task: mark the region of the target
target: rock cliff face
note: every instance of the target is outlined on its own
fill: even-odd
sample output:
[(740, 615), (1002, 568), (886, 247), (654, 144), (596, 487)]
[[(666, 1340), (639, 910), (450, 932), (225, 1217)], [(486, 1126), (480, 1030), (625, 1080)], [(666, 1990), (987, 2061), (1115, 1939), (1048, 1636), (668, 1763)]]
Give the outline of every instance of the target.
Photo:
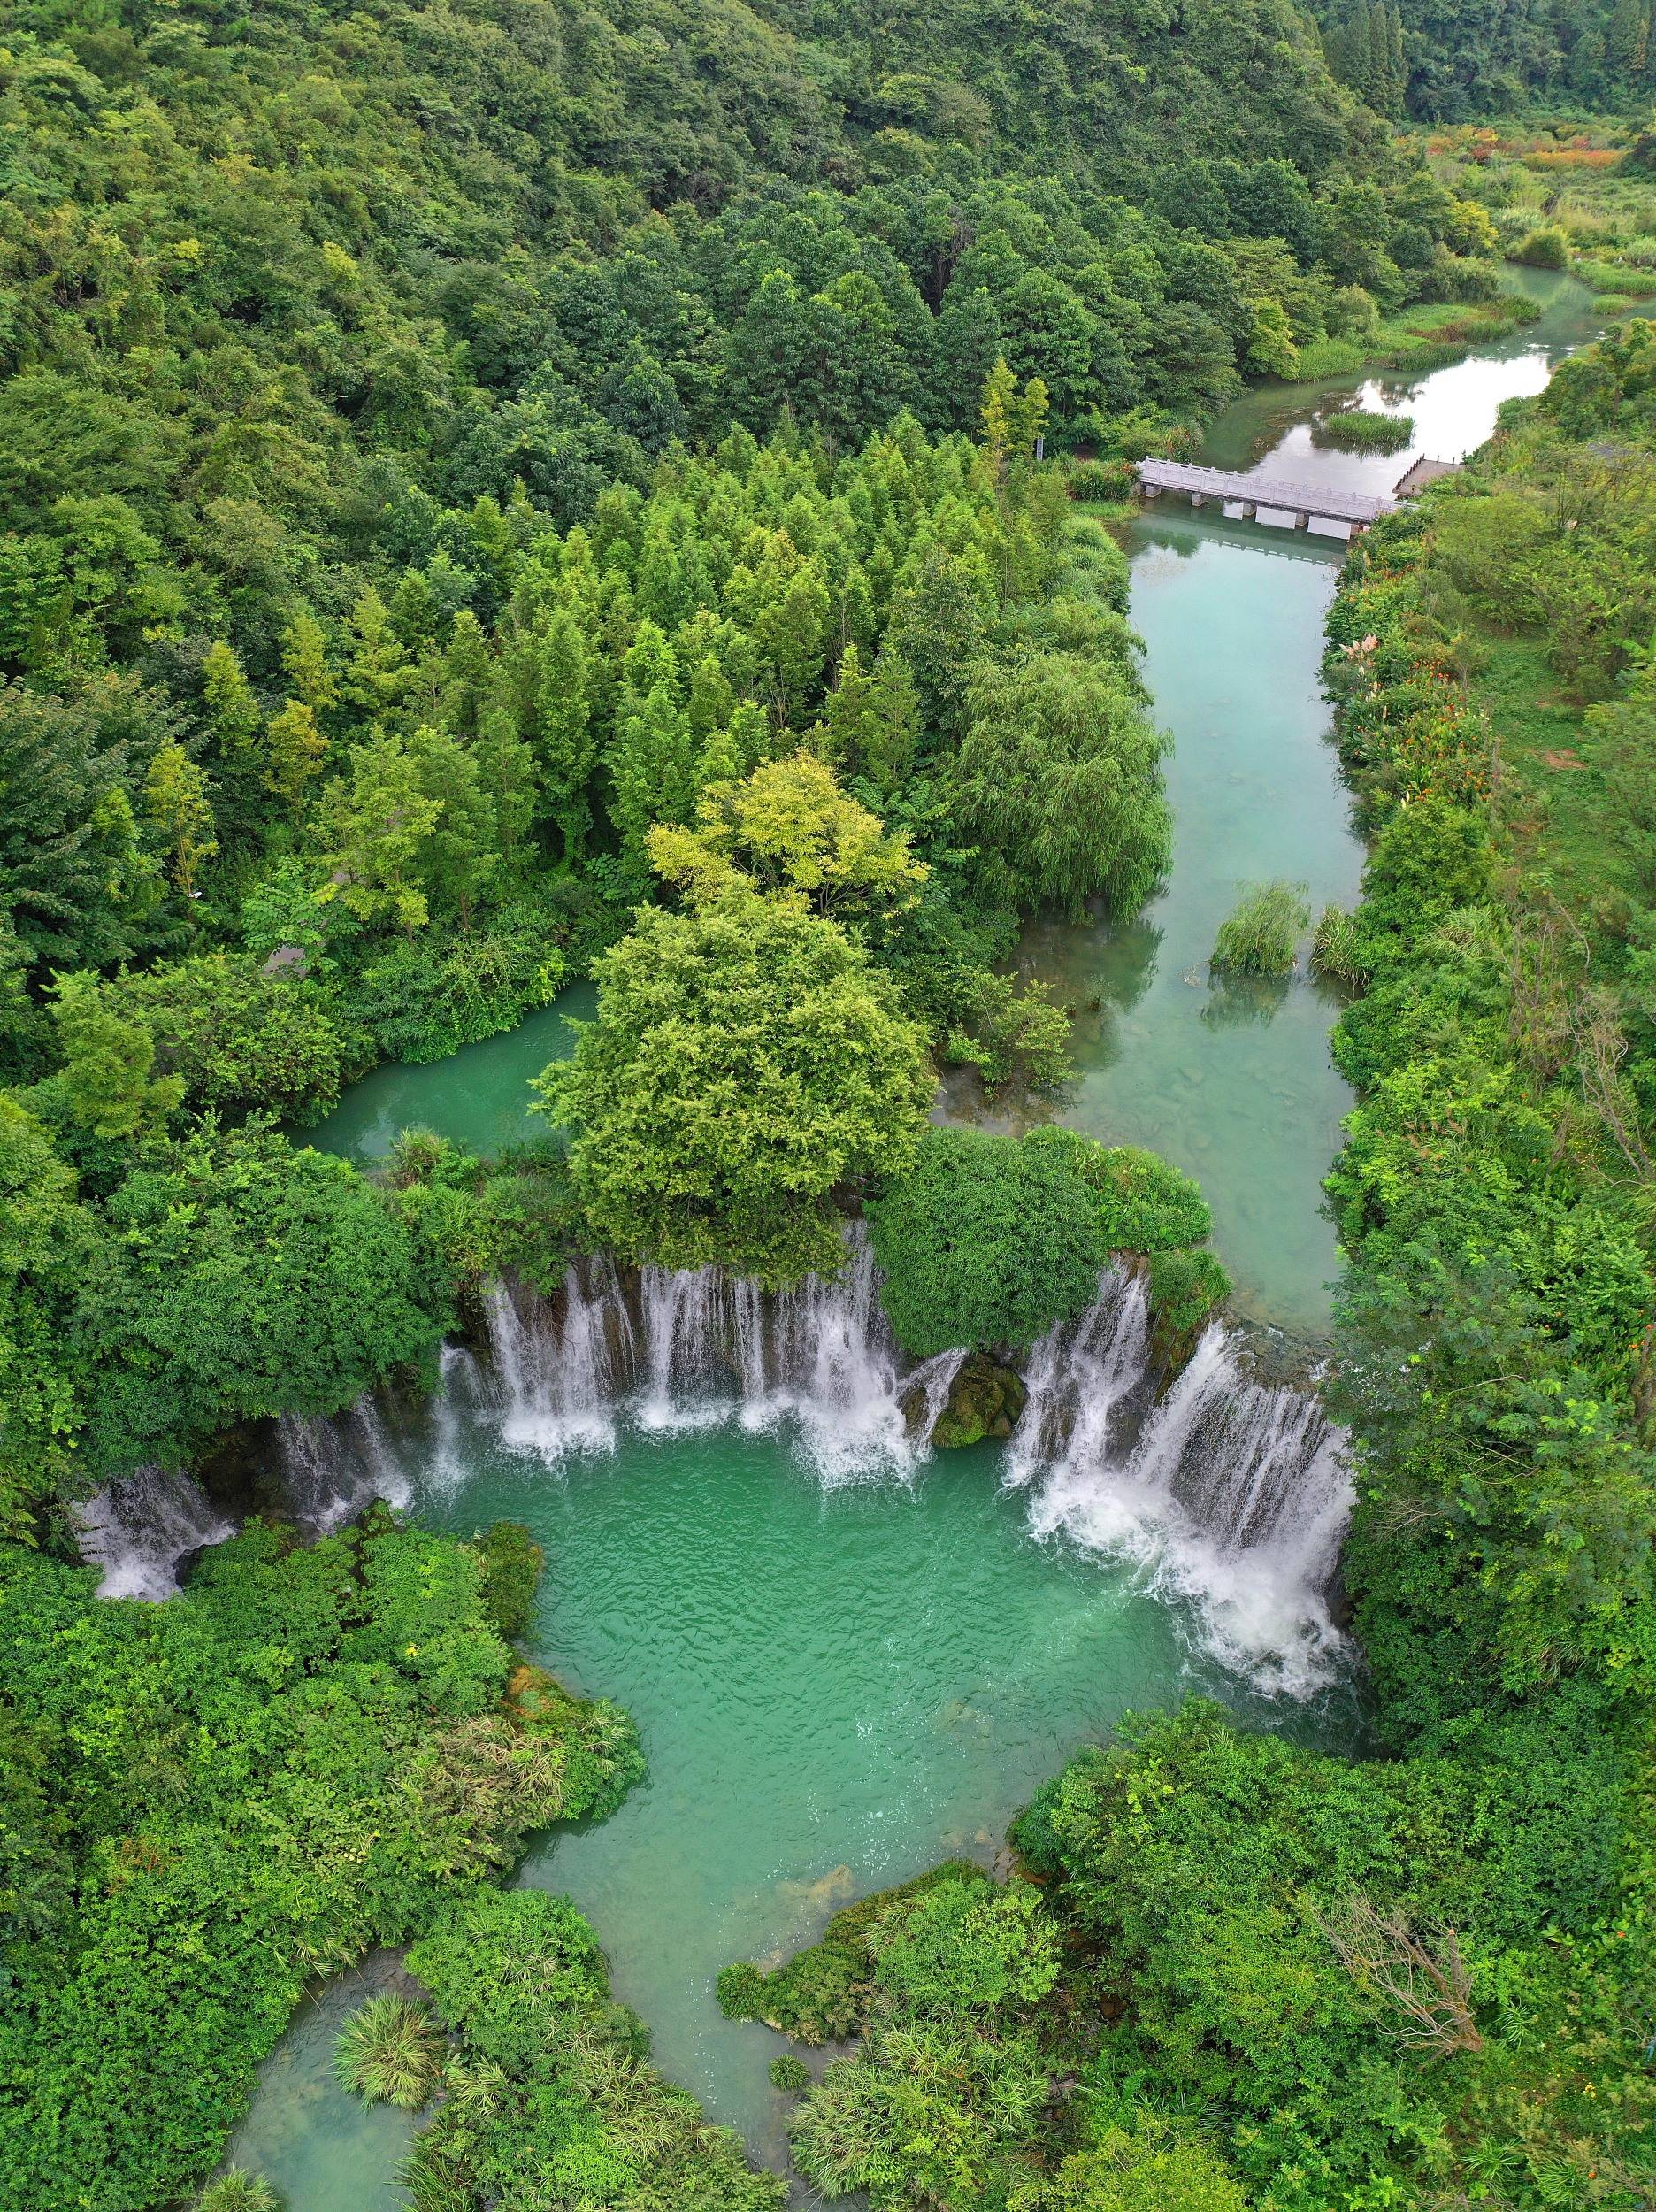
[(962, 1362), (951, 1384), (947, 1402), (932, 1429), (931, 1443), (937, 1448), (955, 1448), (987, 1439), (1007, 1440), (1027, 1401), (1027, 1388), (1016, 1371), (984, 1353), (973, 1353)]

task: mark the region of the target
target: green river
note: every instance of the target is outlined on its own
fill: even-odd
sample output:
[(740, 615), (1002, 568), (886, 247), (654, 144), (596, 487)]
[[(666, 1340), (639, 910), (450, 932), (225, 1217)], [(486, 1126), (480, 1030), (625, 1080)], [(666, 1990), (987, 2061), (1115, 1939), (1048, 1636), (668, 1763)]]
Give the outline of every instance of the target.
[[(1356, 1696), (1338, 1663), (1301, 1667), (1290, 1700), (1216, 1624), (1259, 1595), (1173, 1572), (1102, 1494), (1044, 1511), (1036, 1490), (1004, 1485), (1005, 1460), (990, 1448), (913, 1467), (896, 1453), (824, 1456), (781, 1409), (638, 1401), (613, 1433), (514, 1425), (481, 1404), (477, 1377), (395, 1447), (420, 1512), (464, 1533), (503, 1515), (527, 1522), (548, 1556), (531, 1644), (565, 1680), (625, 1702), (641, 1728), (650, 1777), (610, 1822), (544, 1842), (521, 1878), (566, 1891), (588, 1912), (610, 1957), (617, 1990), (650, 2022), (657, 2061), (773, 2164), (783, 2161), (785, 2107), (763, 2071), (778, 2039), (718, 2017), (711, 1984), (731, 1959), (770, 1959), (811, 1936), (838, 1905), (954, 1852), (993, 1859), (1009, 1815), (1077, 1743), (1103, 1735), (1119, 1714), (1202, 1688), (1260, 1722), (1330, 1742), (1353, 1740)], [(1301, 1334), (1322, 1329), (1335, 1252), (1318, 1192), (1348, 1099), (1325, 1051), (1335, 1002), (1307, 980), (1245, 998), (1210, 987), (1205, 960), (1239, 881), (1279, 874), (1307, 883), (1314, 901), (1353, 898), (1361, 871), (1315, 674), (1338, 543), (1165, 511), (1131, 529), (1132, 611), (1159, 718), (1170, 731), (1176, 854), (1166, 890), (1131, 925), (1031, 929), (1021, 957), (1078, 1006), (1081, 1079), (1063, 1116), (1100, 1136), (1151, 1143), (1200, 1176), (1215, 1212), (1215, 1240), (1251, 1311)], [(1586, 295), (1567, 279), (1531, 277), (1545, 320), (1469, 361), (1412, 380), (1252, 391), (1216, 424), (1204, 458), (1299, 478), (1390, 488), (1411, 456), (1368, 460), (1311, 448), (1309, 419), (1346, 396), (1416, 416), (1415, 450), (1453, 459), (1488, 436), (1500, 399), (1538, 389), (1557, 354), (1589, 335)], [(395, 2170), (412, 2123), (353, 2102), (330, 2079), (332, 2036), (372, 1971), (309, 2004), (268, 2067), (234, 2154), (269, 2176), (294, 2212), (354, 2212), (402, 2203)], [(444, 1064), (378, 1071), (349, 1095), (312, 1141), (372, 1162), (404, 1122), (423, 1121), (482, 1149), (524, 1132), (525, 1080), (564, 1045), (560, 1012), (590, 1010), (586, 992)], [(1249, 1628), (1262, 1651), (1280, 1624)]]

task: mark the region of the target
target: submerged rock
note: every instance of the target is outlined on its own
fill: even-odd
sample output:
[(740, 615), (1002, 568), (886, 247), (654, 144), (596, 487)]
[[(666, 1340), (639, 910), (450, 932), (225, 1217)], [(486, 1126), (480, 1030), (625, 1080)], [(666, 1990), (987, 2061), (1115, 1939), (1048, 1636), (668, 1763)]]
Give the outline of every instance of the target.
[(1027, 1388), (1016, 1371), (983, 1353), (973, 1353), (962, 1362), (953, 1379), (945, 1405), (933, 1427), (931, 1440), (935, 1448), (961, 1448), (988, 1438), (1006, 1440), (1027, 1402)]

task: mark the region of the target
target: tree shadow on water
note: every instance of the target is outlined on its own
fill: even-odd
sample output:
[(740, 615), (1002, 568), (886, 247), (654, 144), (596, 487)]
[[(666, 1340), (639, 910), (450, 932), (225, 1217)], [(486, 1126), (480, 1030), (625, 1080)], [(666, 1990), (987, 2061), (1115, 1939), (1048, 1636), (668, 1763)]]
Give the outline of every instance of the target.
[(1285, 1002), (1293, 984), (1292, 976), (1256, 976), (1216, 972), (1210, 976), (1209, 995), (1199, 1016), (1205, 1025), (1216, 1029), (1268, 1025)]

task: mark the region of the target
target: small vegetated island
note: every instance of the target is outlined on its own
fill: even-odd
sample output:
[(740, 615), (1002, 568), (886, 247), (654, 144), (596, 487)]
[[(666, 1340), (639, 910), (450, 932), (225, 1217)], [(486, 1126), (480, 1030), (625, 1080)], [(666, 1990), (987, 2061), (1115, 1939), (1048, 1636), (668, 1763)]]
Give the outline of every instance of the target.
[[(1514, 32), (1499, 65), (1466, 13), (1223, 0), (1195, 19), (1122, 8), (865, 10), (476, 4), (218, 12), (181, 4), (14, 10), (0, 52), (7, 165), (0, 386), (0, 2208), (27, 2212), (271, 2207), (264, 2180), (220, 2167), (231, 2129), (308, 1981), (398, 1946), (402, 1978), (350, 2023), (339, 2060), (351, 2090), (424, 2112), (407, 2185), (426, 2212), (769, 2212), (787, 2192), (649, 2065), (646, 2027), (612, 1998), (597, 1937), (564, 1899), (502, 1886), (533, 1831), (612, 1812), (643, 1771), (626, 1715), (568, 1692), (520, 1653), (540, 1556), (510, 1524), (462, 1543), (380, 1509), (304, 1542), (257, 1478), (276, 1417), (334, 1415), (381, 1384), (418, 1392), (493, 1277), (553, 1286), (573, 1255), (737, 1271), (774, 1288), (840, 1263), (848, 1207), (862, 1213), (905, 1351), (975, 1350), (961, 1434), (1014, 1418), (1016, 1350), (1085, 1308), (1112, 1254), (1143, 1272), (1169, 1373), (1226, 1294), (1200, 1191), (1155, 1156), (1045, 1128), (1018, 1141), (932, 1126), (938, 1066), (1036, 1093), (1066, 1078), (1066, 1010), (1002, 972), (1024, 918), (1136, 910), (1167, 864), (1168, 810), (1115, 540), (1070, 499), (1193, 435), (1246, 376), (1346, 368), (1509, 318), (1498, 255), (1567, 261), (1588, 236), (1638, 287), (1637, 139), (1610, 218), (1543, 204), (1525, 160), (1398, 136), (1386, 119), (1492, 116), (1505, 97), (1632, 97), (1650, 67), (1639, 20), (1594, 4)], [(1346, 1256), (1330, 1394), (1353, 1432), (1359, 1505), (1343, 1568), (1376, 1700), (1370, 1755), (1327, 1757), (1200, 1706), (1141, 1718), (1054, 1777), (1016, 1824), (1009, 1874), (955, 1863), (846, 1910), (796, 1959), (727, 1971), (719, 2001), (833, 2058), (777, 2060), (798, 2171), (824, 2196), (934, 2212), (1307, 2212), (1648, 2205), (1652, 2194), (1652, 1150), (1656, 1087), (1656, 710), (1648, 694), (1656, 337), (1637, 319), (1564, 367), (1466, 474), (1362, 541), (1334, 603), (1326, 680), (1374, 849), (1359, 910), (1312, 918), (1295, 885), (1254, 886), (1215, 949), (1219, 969), (1279, 978), (1302, 956), (1349, 993), (1336, 1049), (1361, 1098), (1329, 1185)], [(539, 1087), (548, 1136), (493, 1163), (415, 1133), (372, 1181), (302, 1139), (357, 1073), (500, 1032), (590, 972), (598, 1015)], [(102, 1601), (76, 1554), (75, 1502), (151, 1465), (254, 1483), (257, 1511), (162, 1605)]]

